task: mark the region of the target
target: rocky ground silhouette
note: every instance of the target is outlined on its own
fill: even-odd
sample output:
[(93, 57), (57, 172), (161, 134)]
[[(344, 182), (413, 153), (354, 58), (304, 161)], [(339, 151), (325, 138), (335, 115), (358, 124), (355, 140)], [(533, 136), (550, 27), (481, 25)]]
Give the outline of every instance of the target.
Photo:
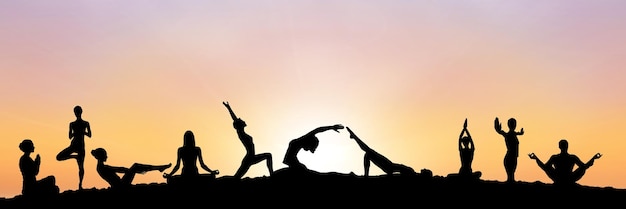
[(181, 185), (164, 183), (138, 184), (127, 190), (117, 191), (108, 188), (98, 189), (86, 189), (78, 191), (65, 191), (53, 196), (45, 197), (26, 197), (19, 195), (12, 198), (0, 199), (0, 208), (104, 208), (155, 207), (159, 208), (172, 207), (302, 207), (446, 207), (542, 207), (617, 207), (624, 205), (623, 201), (626, 197), (626, 190), (609, 187), (594, 187), (578, 185), (567, 187), (560, 187), (540, 182), (521, 182), (509, 183), (476, 179), (454, 179), (423, 172), (416, 176), (385, 175), (365, 177), (352, 174), (330, 173), (319, 173), (313, 171), (305, 175), (295, 175), (277, 172), (273, 176), (238, 179), (230, 177), (219, 177), (212, 180), (186, 185)]

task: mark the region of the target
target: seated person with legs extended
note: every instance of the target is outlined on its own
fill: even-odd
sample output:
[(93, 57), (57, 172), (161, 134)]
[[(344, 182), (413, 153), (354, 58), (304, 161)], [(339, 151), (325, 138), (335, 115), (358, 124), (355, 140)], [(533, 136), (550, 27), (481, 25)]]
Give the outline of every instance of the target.
[[(111, 189), (126, 189), (130, 187), (134, 178), (137, 173), (142, 174), (146, 172), (151, 171), (157, 170), (161, 172), (170, 167), (171, 167), (171, 163), (166, 165), (149, 165), (145, 164), (135, 163), (129, 168), (125, 167), (115, 166), (108, 165), (104, 163), (108, 158), (106, 150), (102, 148), (98, 148), (91, 151), (91, 154), (98, 160), (96, 168), (98, 173), (103, 179), (109, 183)], [(116, 174), (121, 173), (124, 175), (121, 177)]]

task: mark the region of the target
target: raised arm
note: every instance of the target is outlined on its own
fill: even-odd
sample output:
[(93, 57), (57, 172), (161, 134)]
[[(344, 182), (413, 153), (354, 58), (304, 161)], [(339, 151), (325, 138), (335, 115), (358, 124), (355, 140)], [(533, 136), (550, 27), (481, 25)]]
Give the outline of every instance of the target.
[(223, 102), (223, 104), (228, 110), (232, 119), (234, 120), (238, 119), (238, 118), (233, 111), (228, 102)]
[(506, 134), (502, 129), (502, 128), (501, 124), (498, 118), (496, 117), (494, 121), (494, 127), (497, 133), (498, 133), (502, 135)]

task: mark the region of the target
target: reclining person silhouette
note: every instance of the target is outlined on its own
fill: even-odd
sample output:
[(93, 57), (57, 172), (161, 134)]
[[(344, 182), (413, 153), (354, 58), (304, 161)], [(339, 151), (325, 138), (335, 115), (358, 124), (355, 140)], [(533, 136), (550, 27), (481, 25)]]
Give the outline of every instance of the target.
[(381, 154), (377, 152), (368, 146), (358, 137), (354, 133), (350, 128), (346, 127), (349, 133), (351, 138), (355, 140), (360, 148), (365, 152), (364, 157), (364, 174), (366, 177), (370, 175), (369, 174), (370, 163), (374, 163), (377, 166), (388, 175), (392, 175), (394, 173), (398, 173), (401, 175), (417, 175), (413, 168), (402, 164), (394, 163), (390, 160)]
[[(102, 148), (98, 148), (91, 151), (91, 153), (97, 160), (97, 165), (96, 169), (101, 178), (110, 184), (110, 188), (115, 190), (122, 189), (126, 189), (130, 187), (134, 178), (137, 173), (144, 174), (145, 172), (157, 170), (161, 172), (170, 167), (171, 167), (171, 163), (166, 165), (149, 165), (145, 164), (135, 163), (129, 168), (125, 167), (121, 167), (108, 165), (104, 163), (108, 158), (106, 150)], [(116, 173), (121, 173), (124, 175), (120, 178)]]
[(22, 191), (22, 195), (29, 197), (37, 197), (50, 195), (54, 195), (59, 193), (59, 189), (56, 185), (55, 177), (51, 175), (39, 180), (35, 179), (39, 172), (41, 160), (40, 156), (38, 153), (34, 161), (30, 156), (30, 155), (35, 149), (33, 142), (29, 139), (24, 139), (19, 145), (20, 150), (24, 152), (19, 161), (19, 167), (23, 178)]
[[(554, 183), (556, 185), (576, 185), (576, 182), (582, 178), (588, 168), (590, 168), (594, 163), (595, 159), (599, 159), (603, 154), (598, 153), (593, 156), (587, 163), (583, 163), (576, 155), (570, 154), (568, 152), (568, 141), (564, 139), (559, 141), (560, 154), (553, 154), (545, 164), (533, 153), (528, 154), (530, 158), (535, 160), (540, 168), (543, 170)], [(573, 170), (575, 166), (579, 167), (575, 170)]]
[[(164, 173), (163, 177), (166, 178), (168, 183), (173, 183), (194, 184), (214, 179), (217, 174), (219, 174), (219, 171), (210, 169), (204, 162), (202, 157), (202, 153), (201, 148), (196, 146), (195, 137), (192, 131), (187, 130), (184, 134), (183, 146), (178, 148), (177, 153), (177, 158), (176, 163), (170, 173)], [(197, 166), (198, 162), (200, 164), (201, 168), (208, 172), (208, 175), (200, 174)], [(180, 175), (173, 175), (177, 172), (181, 165), (182, 160), (182, 170)]]

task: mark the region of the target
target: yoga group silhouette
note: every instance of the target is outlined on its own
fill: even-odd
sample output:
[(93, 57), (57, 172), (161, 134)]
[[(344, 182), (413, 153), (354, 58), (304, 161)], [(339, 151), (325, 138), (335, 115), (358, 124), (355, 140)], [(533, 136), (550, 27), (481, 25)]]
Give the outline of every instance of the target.
[[(240, 180), (253, 165), (265, 161), (270, 177), (274, 176), (277, 172), (288, 173), (296, 178), (310, 171), (297, 157), (300, 150), (315, 152), (320, 142), (316, 134), (331, 130), (338, 132), (342, 129), (346, 129), (349, 134), (349, 138), (354, 140), (364, 153), (363, 159), (364, 177), (368, 177), (371, 163), (380, 168), (386, 175), (415, 176), (420, 174), (409, 166), (394, 162), (370, 147), (349, 128), (340, 124), (318, 127), (297, 138), (290, 141), (282, 162), (288, 167), (275, 171), (273, 167), (273, 158), (270, 152), (256, 153), (253, 138), (244, 130), (247, 126), (246, 122), (236, 115), (228, 102), (223, 102), (233, 122), (233, 126), (239, 139), (245, 148), (246, 152), (242, 159), (239, 167), (232, 178)], [(172, 163), (157, 165), (134, 163), (129, 167), (117, 166), (106, 164), (108, 156), (105, 148), (96, 148), (89, 153), (97, 160), (96, 170), (100, 177), (109, 184), (111, 190), (123, 190), (130, 187), (136, 174), (141, 174), (152, 171), (163, 172), (163, 176), (167, 180), (167, 184), (184, 185), (198, 185), (215, 180), (220, 170), (212, 169), (206, 165), (202, 157), (202, 149), (196, 145), (193, 132), (189, 130), (183, 134), (183, 145), (177, 149), (177, 158), (174, 166), (167, 174), (164, 171), (172, 167)], [(599, 152), (585, 164), (575, 155), (568, 153), (568, 141), (562, 138), (559, 142), (560, 153), (552, 155), (547, 162), (543, 162), (533, 153), (529, 153), (529, 158), (536, 161), (538, 165), (556, 185), (572, 186), (577, 182), (594, 163), (594, 161), (602, 156)], [(19, 161), (19, 167), (23, 177), (22, 196), (38, 196), (59, 194), (59, 188), (56, 184), (54, 175), (37, 180), (41, 160), (38, 153), (34, 160), (29, 156), (36, 150), (32, 139), (24, 139), (19, 145), (19, 149), (24, 152)], [(69, 123), (69, 133), (70, 145), (58, 153), (56, 159), (60, 161), (75, 159), (78, 166), (78, 189), (83, 190), (85, 151), (85, 136), (92, 137), (92, 132), (89, 122), (82, 119), (83, 109), (79, 106), (74, 106), (74, 113), (77, 119)], [(518, 133), (516, 119), (512, 118), (508, 120), (508, 131), (503, 131), (499, 120), (496, 116), (494, 123), (495, 131), (504, 137), (504, 141), (507, 149), (503, 162), (507, 177), (506, 183), (514, 183), (519, 153), (519, 143), (518, 136), (525, 134), (522, 127)], [(468, 128), (468, 122), (466, 118), (457, 142), (461, 165), (458, 173), (451, 173), (446, 177), (464, 180), (479, 180), (482, 174), (480, 171), (473, 171), (472, 164), (474, 157), (475, 145)], [(206, 173), (201, 173), (198, 168), (197, 163)], [(175, 174), (180, 170), (180, 174)]]

